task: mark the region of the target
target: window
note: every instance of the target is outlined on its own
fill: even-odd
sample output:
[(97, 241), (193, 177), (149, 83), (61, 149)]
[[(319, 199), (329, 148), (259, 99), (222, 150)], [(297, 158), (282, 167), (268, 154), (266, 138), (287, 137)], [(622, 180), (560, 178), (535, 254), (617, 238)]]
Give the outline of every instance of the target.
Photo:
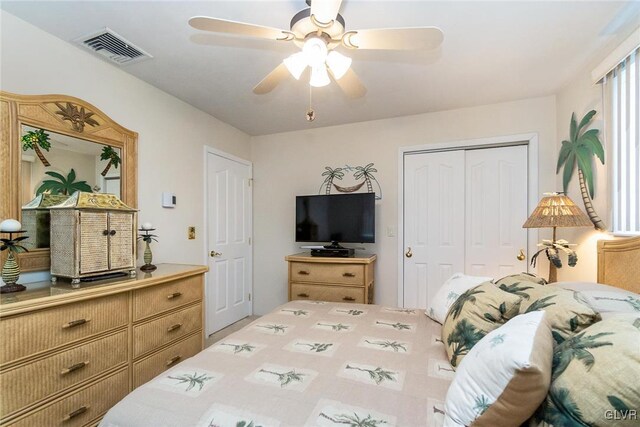
[(640, 76), (640, 49), (637, 48), (608, 73), (604, 79), (606, 104), (608, 108), (606, 116), (610, 150), (609, 162), (611, 183), (612, 231), (616, 234), (640, 234)]

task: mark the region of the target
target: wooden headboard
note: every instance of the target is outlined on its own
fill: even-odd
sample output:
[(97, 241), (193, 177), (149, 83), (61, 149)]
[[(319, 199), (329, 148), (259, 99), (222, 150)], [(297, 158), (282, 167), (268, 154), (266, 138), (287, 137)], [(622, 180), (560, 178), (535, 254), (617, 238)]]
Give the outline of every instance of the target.
[(598, 241), (598, 283), (606, 284), (631, 291), (636, 293), (640, 293), (640, 237), (634, 237), (614, 240), (602, 240)]

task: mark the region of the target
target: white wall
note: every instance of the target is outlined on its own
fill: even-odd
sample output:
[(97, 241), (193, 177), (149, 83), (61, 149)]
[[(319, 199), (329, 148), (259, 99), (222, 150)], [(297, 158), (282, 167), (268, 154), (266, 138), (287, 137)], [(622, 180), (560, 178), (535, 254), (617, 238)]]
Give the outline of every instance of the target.
[[(22, 94), (45, 94), (56, 93), (74, 96), (90, 102), (123, 126), (139, 133), (139, 160), (138, 171), (140, 220), (157, 226), (160, 240), (154, 247), (154, 262), (204, 263), (206, 259), (203, 243), (204, 217), (203, 186), (204, 178), (203, 146), (208, 145), (246, 159), (250, 157), (250, 139), (248, 135), (103, 61), (35, 27), (4, 11), (0, 11), (0, 86), (2, 90)], [(161, 204), (161, 191), (171, 191), (177, 195), (178, 205), (173, 209), (162, 209)], [(187, 241), (187, 228), (190, 224), (197, 226), (197, 239)]]
[[(539, 150), (540, 168), (539, 193), (556, 190), (556, 183), (553, 159), (556, 148), (556, 105), (554, 96), (526, 100), (339, 126), (254, 137), (251, 140), (251, 156), (254, 163), (254, 277), (255, 311), (259, 314), (267, 312), (287, 299), (287, 270), (283, 256), (300, 251), (294, 241), (294, 195), (316, 194), (322, 180), (321, 174), (325, 166), (362, 165), (374, 161), (384, 198), (376, 204), (376, 243), (367, 248), (377, 254), (375, 301), (380, 304), (397, 305), (397, 237), (387, 237), (387, 228), (397, 226), (398, 147), (405, 146), (535, 132), (539, 134)], [(322, 107), (318, 105), (317, 114), (322, 114)], [(541, 271), (546, 271), (546, 264), (542, 263)]]

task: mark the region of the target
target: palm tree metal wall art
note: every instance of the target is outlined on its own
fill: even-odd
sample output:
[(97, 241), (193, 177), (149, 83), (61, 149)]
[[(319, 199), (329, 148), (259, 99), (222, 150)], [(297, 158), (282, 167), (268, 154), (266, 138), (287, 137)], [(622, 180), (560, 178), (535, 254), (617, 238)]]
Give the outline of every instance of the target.
[(601, 142), (598, 136), (600, 130), (596, 129), (585, 130), (586, 126), (590, 123), (596, 113), (596, 110), (590, 110), (582, 119), (578, 125), (574, 112), (571, 117), (569, 139), (562, 142), (557, 164), (557, 174), (564, 166), (563, 175), (563, 187), (566, 195), (569, 183), (577, 166), (581, 194), (587, 214), (597, 230), (605, 230), (606, 226), (593, 207), (592, 200), (595, 196), (595, 191), (593, 167), (593, 156), (597, 157), (604, 166), (605, 162), (605, 153)]
[(108, 160), (107, 165), (101, 173), (102, 176), (106, 176), (112, 166), (117, 169), (121, 162), (120, 157), (118, 153), (113, 147), (109, 146), (105, 146), (102, 150), (100, 157), (101, 160)]
[[(366, 192), (375, 194), (378, 201), (382, 198), (382, 193), (380, 185), (374, 175), (378, 171), (374, 167), (374, 163), (370, 163), (365, 166), (354, 166), (346, 165), (343, 167), (332, 168), (328, 166), (325, 167), (325, 171), (321, 174), (324, 178), (319, 190), (319, 194), (330, 194), (334, 190), (340, 193), (352, 193), (357, 192), (366, 186)], [(353, 180), (353, 185), (343, 186), (337, 184), (333, 181), (338, 180), (342, 181), (347, 172)]]
[(26, 151), (30, 149), (34, 150), (40, 161), (45, 167), (49, 167), (50, 163), (43, 154), (41, 150), (49, 151), (51, 147), (49, 136), (43, 129), (38, 129), (34, 131), (27, 131), (21, 138), (22, 146), (22, 150)]

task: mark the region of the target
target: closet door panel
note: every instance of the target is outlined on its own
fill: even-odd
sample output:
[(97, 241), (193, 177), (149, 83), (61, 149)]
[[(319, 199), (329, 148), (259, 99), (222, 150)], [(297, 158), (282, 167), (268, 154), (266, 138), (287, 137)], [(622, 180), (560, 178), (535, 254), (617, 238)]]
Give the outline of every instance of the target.
[(454, 273), (464, 269), (464, 151), (452, 151), (450, 152), (413, 154), (405, 157), (404, 214), (404, 281), (403, 306), (408, 307), (426, 308), (441, 285)]
[(516, 259), (521, 249), (527, 250), (527, 235), (522, 226), (527, 217), (527, 146), (506, 147), (465, 151), (466, 183), (465, 198), (466, 235), (465, 254), (465, 270), (467, 274), (493, 277), (497, 278), (527, 270), (527, 262)]

